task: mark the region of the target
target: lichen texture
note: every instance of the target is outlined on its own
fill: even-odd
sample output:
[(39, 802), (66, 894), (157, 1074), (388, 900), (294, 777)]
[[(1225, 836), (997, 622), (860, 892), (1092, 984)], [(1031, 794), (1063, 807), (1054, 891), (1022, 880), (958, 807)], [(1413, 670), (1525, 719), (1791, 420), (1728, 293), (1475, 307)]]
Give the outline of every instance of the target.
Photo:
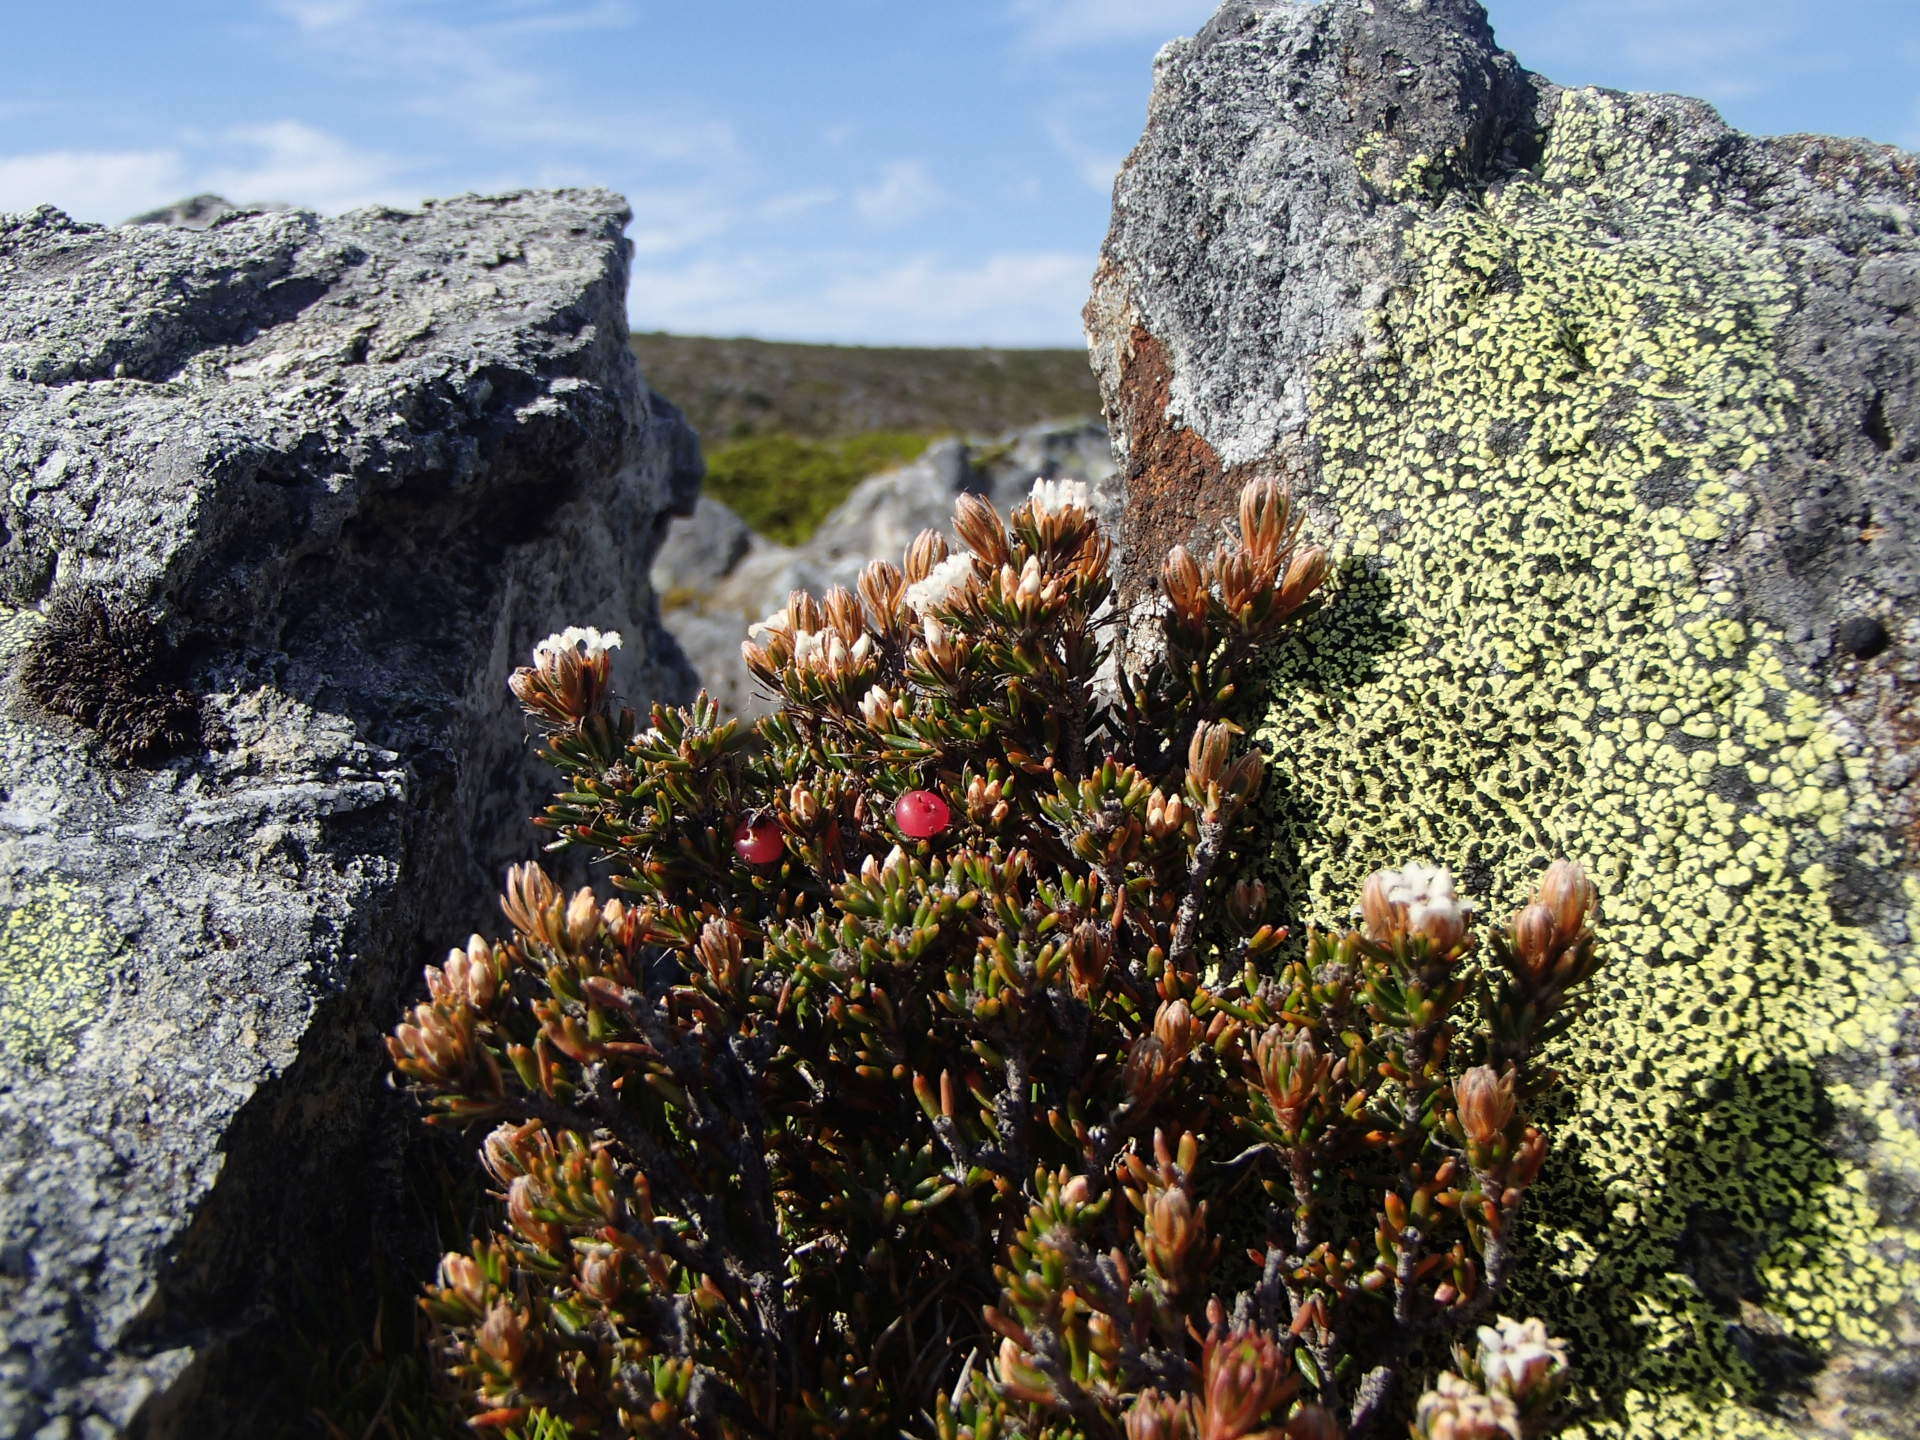
[[(1600, 1407), (1579, 1434), (1786, 1436), (1800, 1427), (1755, 1405), (1849, 1347), (1895, 1348), (1886, 1316), (1920, 1285), (1920, 1235), (1888, 1224), (1866, 1182), (1871, 1169), (1915, 1166), (1883, 1082), (1849, 1084), (1850, 1059), (1891, 1048), (1911, 995), (1884, 943), (1849, 922), (1837, 876), (1889, 866), (1884, 823), (1858, 739), (1800, 679), (1770, 625), (1747, 616), (1705, 546), (1744, 526), (1754, 502), (1746, 477), (1796, 421), (1795, 385), (1776, 363), (1775, 330), (1796, 301), (1786, 262), (1751, 250), (1751, 233), (1695, 200), (1679, 166), (1600, 164), (1634, 147), (1617, 99), (1590, 90), (1563, 94), (1541, 166), (1477, 203), (1437, 208), (1406, 236), (1411, 279), (1379, 309), (1369, 345), (1336, 352), (1315, 370), (1309, 422), (1322, 459), (1314, 500), (1343, 521), (1335, 558), (1344, 586), (1327, 619), (1278, 656), (1270, 714), (1283, 856), (1297, 909), (1329, 921), (1366, 872), (1390, 856), (1421, 853), (1460, 865), (1495, 906), (1514, 903), (1545, 858), (1569, 853), (1596, 872), (1615, 961), (1608, 992), (1563, 1056), (1579, 1093), (1563, 1161), (1549, 1181), (1524, 1300), (1570, 1336)], [(1606, 219), (1618, 173), (1633, 175), (1636, 227), (1625, 237)]]
[(15, 1080), (28, 1070), (56, 1069), (75, 1057), (78, 1036), (96, 1016), (110, 985), (110, 968), (122, 944), (104, 917), (67, 883), (51, 879), (29, 890), (19, 903), (0, 907), (0, 1086)]

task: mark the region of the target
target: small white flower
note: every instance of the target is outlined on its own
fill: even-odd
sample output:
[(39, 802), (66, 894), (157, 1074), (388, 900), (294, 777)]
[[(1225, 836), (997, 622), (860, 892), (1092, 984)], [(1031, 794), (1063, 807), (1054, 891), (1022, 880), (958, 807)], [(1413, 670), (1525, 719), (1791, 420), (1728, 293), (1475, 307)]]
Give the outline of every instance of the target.
[(1544, 1323), (1535, 1317), (1522, 1322), (1501, 1315), (1492, 1325), (1477, 1328), (1480, 1364), (1488, 1387), (1523, 1401), (1543, 1386), (1557, 1387), (1569, 1366), (1566, 1342), (1549, 1336)]
[(936, 565), (925, 577), (906, 588), (903, 598), (907, 607), (917, 615), (924, 615), (931, 609), (948, 601), (972, 580), (974, 564), (972, 553), (962, 550)]
[(824, 665), (828, 657), (830, 640), (838, 638), (827, 631), (798, 630), (793, 635), (793, 664), (800, 668), (809, 668), (819, 665)]
[(1378, 936), (1401, 932), (1424, 935), (1440, 950), (1449, 949), (1464, 937), (1469, 917), (1474, 913), (1475, 905), (1456, 896), (1453, 877), (1445, 868), (1412, 862), (1397, 870), (1381, 870), (1369, 879), (1360, 910)]
[(550, 660), (556, 659), (565, 652), (577, 650), (588, 660), (598, 660), (610, 651), (622, 647), (622, 638), (617, 631), (602, 632), (592, 627), (569, 627), (548, 637), (533, 648), (534, 667), (541, 668)]
[(788, 608), (782, 607), (761, 620), (748, 627), (747, 634), (750, 639), (789, 629), (791, 625), (791, 618)]
[(1083, 481), (1072, 479), (1053, 480), (1042, 477), (1034, 481), (1030, 495), (1033, 516), (1037, 519), (1044, 514), (1071, 509), (1091, 510), (1091, 498), (1088, 486)]

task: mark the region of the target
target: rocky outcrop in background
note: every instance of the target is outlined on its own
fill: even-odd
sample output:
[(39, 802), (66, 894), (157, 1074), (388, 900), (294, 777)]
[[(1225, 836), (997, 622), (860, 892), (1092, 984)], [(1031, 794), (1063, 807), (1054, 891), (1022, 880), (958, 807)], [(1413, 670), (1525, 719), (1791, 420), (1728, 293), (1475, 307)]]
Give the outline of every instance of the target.
[(690, 518), (673, 523), (654, 563), (653, 577), (665, 608), (665, 622), (700, 676), (702, 686), (732, 712), (755, 717), (772, 709), (739, 658), (747, 626), (783, 606), (794, 589), (820, 594), (835, 584), (853, 588), (862, 569), (875, 557), (900, 563), (904, 550), (923, 528), (950, 532), (954, 502), (961, 493), (979, 493), (1005, 512), (1025, 500), (1036, 478), (1080, 480), (1088, 484), (1106, 521), (1116, 517), (1119, 499), (1117, 476), (1106, 431), (1097, 423), (1037, 425), (991, 441), (938, 440), (915, 462), (863, 481), (802, 546), (782, 546), (757, 534), (720, 501), (703, 495)]
[(1594, 1432), (1643, 1436), (1920, 1433), (1920, 1116), (1916, 1113), (1920, 634), (1920, 158), (1863, 141), (1738, 135), (1700, 101), (1556, 87), (1500, 51), (1475, 0), (1234, 0), (1196, 37), (1163, 51), (1146, 132), (1124, 171), (1087, 321), (1127, 490), (1127, 587), (1142, 594), (1168, 544), (1211, 531), (1249, 472), (1288, 475), (1338, 558), (1330, 611), (1281, 656), (1268, 714), (1278, 878), (1300, 911), (1326, 921), (1372, 867), (1419, 856), (1456, 866), (1483, 908), (1507, 914), (1549, 856), (1571, 854), (1599, 877), (1611, 971), (1563, 1059), (1577, 1090), (1528, 1242), (1541, 1259), (1507, 1304), (1537, 1310), (1572, 1341)]
[(692, 678), (658, 634), (646, 569), (665, 513), (691, 507), (700, 469), (692, 433), (643, 384), (626, 344), (625, 205), (606, 191), (564, 191), (459, 200), (322, 220), (301, 212), (225, 216), (204, 230), (80, 226), (50, 208), (0, 220), (0, 652), (7, 674), (0, 766), (0, 1434), (283, 1434), (299, 1398), (287, 1372), (259, 1368), (298, 1310), (358, 1325), (373, 1256), (402, 1272), (432, 1237), (404, 1229), (396, 1178), (416, 1115), (384, 1091), (380, 1040), (423, 963), (488, 918), (499, 865), (531, 850), (526, 818), (549, 789), (502, 681), (536, 639), (575, 621), (624, 632), (616, 676), (633, 699), (683, 698)]

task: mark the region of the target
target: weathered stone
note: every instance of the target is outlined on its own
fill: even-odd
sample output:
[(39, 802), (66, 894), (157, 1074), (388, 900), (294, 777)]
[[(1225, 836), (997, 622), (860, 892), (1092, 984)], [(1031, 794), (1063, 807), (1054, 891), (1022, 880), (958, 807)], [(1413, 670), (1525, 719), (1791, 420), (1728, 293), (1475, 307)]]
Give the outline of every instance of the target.
[(167, 225), (196, 230), (208, 229), (230, 216), (245, 214), (287, 210), (292, 208), (283, 204), (237, 205), (216, 194), (200, 193), (159, 208), (136, 215), (123, 222), (128, 225)]
[(1920, 688), (1920, 160), (1884, 146), (1818, 137), (1749, 138), (1695, 100), (1554, 87), (1499, 50), (1474, 0), (1237, 1), (1161, 56), (1146, 134), (1124, 170), (1087, 321), (1127, 484), (1127, 586), (1143, 594), (1166, 544), (1214, 529), (1246, 474), (1289, 476), (1338, 564), (1330, 610), (1279, 655), (1263, 735), (1273, 750), (1277, 875), (1297, 913), (1332, 922), (1371, 868), (1419, 855), (1454, 865), (1486, 910), (1506, 914), (1551, 855), (1572, 854), (1597, 872), (1612, 968), (1563, 1057), (1577, 1092), (1527, 1241), (1537, 1260), (1505, 1305), (1537, 1309), (1574, 1342), (1595, 1433), (1645, 1435), (1920, 1434), (1920, 1125), (1915, 1114)]
[[(315, 1399), (257, 1369), (296, 1312), (356, 1323), (374, 1253), (402, 1284), (428, 1238), (404, 1229), (397, 1170), (418, 1118), (384, 1090), (380, 1040), (423, 963), (485, 919), (501, 863), (528, 853), (526, 820), (548, 788), (503, 681), (534, 640), (571, 621), (621, 629), (620, 677), (636, 699), (682, 695), (691, 679), (657, 635), (646, 571), (663, 512), (690, 507), (699, 467), (691, 432), (644, 387), (626, 346), (624, 206), (601, 190), (480, 197), (324, 220), (298, 212), (231, 217), (208, 231), (80, 226), (48, 208), (0, 223), (0, 588), (0, 658), (9, 676), (0, 753), (0, 1433), (287, 1434), (285, 1412)], [(68, 656), (49, 596), (97, 597), (114, 612), (145, 615), (206, 724), (208, 747), (122, 766), (105, 737), (48, 716), (17, 681), (29, 654), (42, 686)]]
[(739, 648), (748, 625), (782, 606), (796, 588), (819, 594), (836, 583), (853, 589), (864, 566), (877, 557), (898, 563), (906, 547), (925, 528), (950, 532), (954, 502), (963, 493), (979, 493), (1005, 512), (1024, 500), (1036, 478), (1077, 479), (1089, 484), (1104, 519), (1113, 520), (1118, 510), (1117, 474), (1105, 430), (1096, 423), (1034, 426), (991, 441), (940, 440), (911, 463), (863, 480), (800, 547), (781, 546), (754, 533), (738, 516), (712, 497), (702, 497), (692, 518), (672, 525), (655, 564), (654, 578), (668, 608), (667, 623), (711, 694), (731, 711), (757, 717), (773, 708), (740, 661)]

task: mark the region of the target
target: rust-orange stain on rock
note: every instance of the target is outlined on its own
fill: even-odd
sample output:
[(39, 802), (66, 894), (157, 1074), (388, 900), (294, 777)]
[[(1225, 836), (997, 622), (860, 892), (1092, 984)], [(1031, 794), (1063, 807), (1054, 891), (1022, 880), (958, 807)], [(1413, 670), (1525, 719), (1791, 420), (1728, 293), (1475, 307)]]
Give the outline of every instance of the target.
[(1172, 370), (1163, 344), (1141, 325), (1133, 325), (1122, 362), (1116, 409), (1108, 420), (1126, 439), (1125, 488), (1127, 506), (1122, 537), (1118, 583), (1121, 605), (1129, 605), (1157, 588), (1161, 561), (1174, 544), (1191, 544), (1201, 530), (1231, 515), (1237, 489), (1213, 446), (1202, 435), (1168, 417)]

